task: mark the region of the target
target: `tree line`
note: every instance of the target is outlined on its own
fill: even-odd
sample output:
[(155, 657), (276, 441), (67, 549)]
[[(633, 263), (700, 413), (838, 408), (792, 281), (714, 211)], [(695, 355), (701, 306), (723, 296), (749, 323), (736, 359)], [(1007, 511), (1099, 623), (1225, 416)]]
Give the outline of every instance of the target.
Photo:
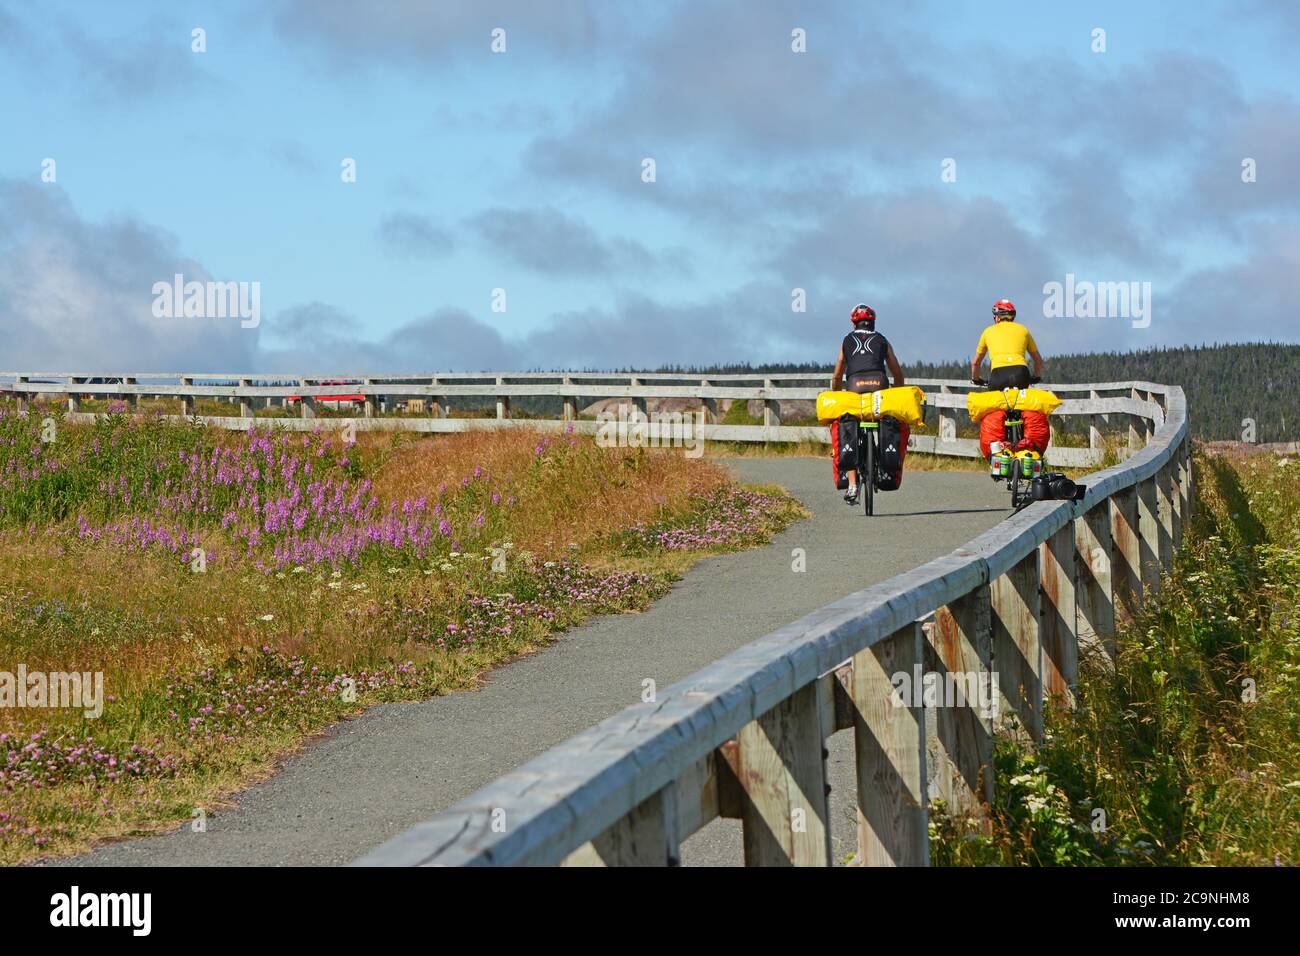
[[(1132, 380), (1178, 385), (1186, 392), (1193, 436), (1207, 440), (1251, 440), (1261, 443), (1300, 441), (1300, 344), (1254, 343), (1153, 348), (1130, 352), (1098, 352), (1047, 357), (1046, 379), (1064, 384)], [(766, 364), (732, 363), (704, 367), (664, 366), (652, 371), (698, 374), (801, 374), (831, 372), (825, 364), (804, 362)], [(939, 362), (910, 361), (899, 355), (907, 375), (918, 378), (969, 378), (970, 359)]]

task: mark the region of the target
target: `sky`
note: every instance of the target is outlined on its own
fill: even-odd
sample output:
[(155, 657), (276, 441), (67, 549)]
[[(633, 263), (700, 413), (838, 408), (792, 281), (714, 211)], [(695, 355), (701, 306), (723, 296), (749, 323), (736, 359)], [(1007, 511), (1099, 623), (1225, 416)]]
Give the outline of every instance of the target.
[[(1222, 342), (1300, 342), (1300, 4), (1259, 0), (1075, 4), (962, 0), (891, 4), (826, 0), (755, 0), (634, 3), (621, 0), (263, 0), (256, 2), (0, 3), (0, 368), (7, 371), (344, 373), (611, 368), (833, 360), (854, 303), (871, 303), (902, 364), (969, 357), (995, 299), (1013, 298), (1044, 355)], [(258, 317), (161, 315), (156, 284), (180, 274), (186, 281), (256, 283)], [(1096, 310), (1054, 308), (1051, 288), (1071, 282), (1133, 292)]]

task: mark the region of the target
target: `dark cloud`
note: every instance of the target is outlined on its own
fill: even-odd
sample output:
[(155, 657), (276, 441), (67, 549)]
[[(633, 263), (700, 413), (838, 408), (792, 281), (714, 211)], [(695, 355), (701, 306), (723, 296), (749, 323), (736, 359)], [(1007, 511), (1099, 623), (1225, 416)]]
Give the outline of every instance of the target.
[(439, 258), (448, 255), (453, 251), (455, 244), (451, 233), (439, 227), (428, 217), (405, 213), (396, 213), (386, 217), (380, 224), (379, 235), (386, 248), (398, 255), (414, 258)]
[(1122, 164), (1114, 161), (1110, 150), (1100, 146), (1091, 146), (1057, 158), (1052, 167), (1054, 175), (1040, 186), (1041, 221), (1049, 235), (1042, 238), (1062, 260), (1114, 268), (1119, 267), (1149, 271), (1154, 268), (1168, 269), (1177, 265), (1176, 257), (1166, 246), (1167, 234), (1163, 234), (1158, 223), (1137, 213), (1144, 207), (1131, 187)]
[(1193, 272), (1171, 289), (1163, 301), (1156, 300), (1150, 332), (1164, 345), (1184, 342), (1263, 341), (1300, 342), (1300, 320), (1297, 316), (1297, 305), (1300, 301), (1300, 222), (1272, 219), (1250, 224), (1244, 229), (1245, 249), (1239, 259)]
[(155, 318), (152, 313), (154, 282), (170, 282), (177, 272), (189, 280), (206, 281), (212, 277), (201, 265), (181, 255), (175, 237), (130, 219), (100, 224), (81, 220), (59, 186), (0, 179), (0, 346), (6, 367), (48, 371), (227, 371), (251, 366), (257, 345), (257, 328), (242, 328), (238, 319)]
[[(284, 327), (287, 332), (296, 327), (312, 330), (310, 334), (294, 334), (261, 351), (258, 367), (266, 371), (301, 370), (329, 370), (341, 373), (401, 373), (478, 370), (527, 367), (525, 350), (509, 348), (501, 331), (461, 310), (443, 309), (407, 323), (379, 339), (367, 339), (359, 334), (357, 320), (319, 304), (294, 310)], [(272, 324), (279, 329), (279, 315)]]
[(313, 302), (280, 310), (262, 322), (262, 330), (265, 337), (284, 341), (305, 338), (354, 342), (361, 326), (355, 317), (331, 305), (318, 302)]
[(0, 9), (0, 48), (17, 51), (25, 47), (27, 36), (26, 30), (18, 19), (4, 9)]
[[(200, 81), (202, 75), (198, 67), (198, 55), (191, 52), (189, 27), (174, 23), (164, 25), (154, 19), (111, 38), (90, 34), (73, 18), (32, 16), (26, 20), (0, 9), (0, 49), (7, 50), (11, 56), (30, 65), (33, 75), (45, 77), (54, 66), (56, 77), (74, 80), (78, 96), (95, 101), (124, 100), (134, 102), (146, 97), (183, 93)], [(60, 67), (63, 56), (72, 64), (70, 70)]]
[(550, 275), (605, 276), (615, 273), (635, 271), (644, 275), (668, 269), (679, 275), (689, 273), (689, 262), (683, 250), (673, 250), (657, 255), (640, 242), (622, 237), (604, 238), (585, 222), (552, 207), (520, 209), (493, 208), (471, 218), (466, 224), (481, 237), (492, 251), (510, 261)]
[(293, 141), (281, 141), (276, 143), (269, 144), (267, 148), (271, 156), (292, 171), (301, 174), (314, 174), (319, 168), (320, 164), (301, 143)]
[[(1227, 115), (1209, 146), (1194, 158), (1195, 166), (1182, 203), (1170, 203), (1169, 217), (1185, 228), (1204, 230), (1206, 224), (1232, 224), (1244, 216), (1300, 212), (1300, 103), (1292, 96), (1273, 94), (1255, 101), (1241, 111)], [(1255, 182), (1243, 181), (1243, 163), (1248, 158), (1255, 163)]]
[(601, 37), (593, 0), (549, 0), (545, 4), (529, 0), (477, 0), (463, 3), (393, 0), (361, 7), (351, 0), (282, 0), (274, 17), (279, 34), (291, 41), (306, 40), (319, 45), (341, 60), (353, 62), (390, 60), (395, 57), (427, 68), (441, 68), (448, 59), (490, 54), (491, 30), (500, 27), (507, 31), (507, 54), (528, 56), (531, 51), (570, 52), (594, 48)]
[(809, 226), (791, 230), (786, 240), (774, 249), (770, 264), (791, 283), (804, 286), (815, 280), (854, 281), (878, 289), (915, 288), (919, 280), (957, 296), (962, 289), (1024, 287), (1053, 270), (1052, 261), (1038, 238), (1027, 231), (1002, 204), (988, 198), (965, 199), (952, 187), (937, 187), (929, 190), (840, 197), (834, 208)]

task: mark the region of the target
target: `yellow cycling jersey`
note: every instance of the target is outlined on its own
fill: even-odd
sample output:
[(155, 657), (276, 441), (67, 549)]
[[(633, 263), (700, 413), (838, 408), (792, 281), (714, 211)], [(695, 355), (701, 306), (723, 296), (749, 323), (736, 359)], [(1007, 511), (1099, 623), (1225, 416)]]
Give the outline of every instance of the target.
[(1014, 321), (1004, 321), (988, 326), (981, 335), (977, 348), (977, 354), (987, 351), (992, 369), (1008, 366), (1024, 366), (1028, 364), (1025, 357), (1027, 351), (1037, 351), (1036, 343), (1026, 327)]

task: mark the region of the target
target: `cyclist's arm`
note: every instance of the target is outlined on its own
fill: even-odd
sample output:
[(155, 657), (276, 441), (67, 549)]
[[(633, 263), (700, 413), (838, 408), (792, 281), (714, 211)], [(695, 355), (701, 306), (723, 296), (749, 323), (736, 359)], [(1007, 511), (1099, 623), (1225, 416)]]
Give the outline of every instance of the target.
[(845, 359), (841, 349), (834, 369), (831, 387), (831, 391), (839, 391), (844, 371)]
[(894, 387), (902, 387), (904, 384), (904, 378), (903, 371), (896, 357), (891, 345), (887, 347), (886, 359), (889, 370), (893, 377), (894, 383)]
[(985, 347), (981, 344), (977, 349), (971, 365), (971, 380), (979, 378), (979, 373), (986, 351)]
[(1044, 363), (1043, 358), (1036, 348), (1031, 347), (1029, 351), (1034, 363), (1034, 375), (1041, 379), (1043, 375)]

